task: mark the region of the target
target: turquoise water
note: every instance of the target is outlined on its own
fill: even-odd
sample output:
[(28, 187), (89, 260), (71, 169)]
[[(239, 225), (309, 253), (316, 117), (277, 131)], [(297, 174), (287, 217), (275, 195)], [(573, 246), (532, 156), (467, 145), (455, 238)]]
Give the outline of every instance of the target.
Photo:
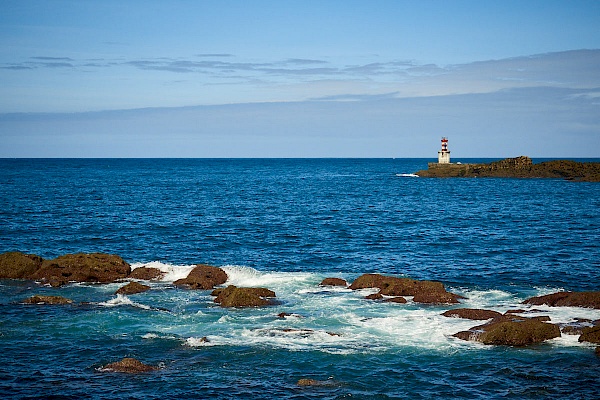
[[(128, 296), (113, 295), (123, 283), (104, 285), (73, 284), (57, 289), (21, 281), (0, 281), (0, 396), (18, 398), (331, 398), (591, 398), (600, 396), (600, 361), (591, 345), (578, 343), (577, 336), (563, 336), (541, 345), (525, 348), (490, 347), (454, 339), (452, 334), (478, 324), (439, 315), (451, 307), (382, 303), (363, 300), (371, 292), (318, 287), (322, 278), (334, 276), (351, 281), (362, 273), (374, 272), (442, 281), (450, 291), (467, 296), (461, 307), (490, 308), (501, 312), (518, 307), (526, 297), (564, 290), (600, 290), (600, 184), (555, 180), (481, 179), (425, 179), (401, 176), (425, 168), (428, 160), (413, 159), (219, 160), (104, 160), (0, 160), (0, 252), (17, 250), (50, 258), (66, 253), (103, 252), (120, 255), (134, 267), (154, 266), (167, 273), (161, 281), (151, 282), (149, 292)], [(224, 267), (231, 283), (240, 286), (264, 286), (276, 291), (278, 304), (267, 308), (230, 310), (218, 307), (208, 292), (176, 289), (171, 281), (183, 276), (198, 262)], [(131, 356), (161, 368), (157, 371), (133, 376), (100, 371), (103, 365)], [(556, 323), (568, 323), (577, 318), (600, 319), (600, 309), (536, 307)], [(38, 307), (19, 303), (36, 292), (73, 298), (75, 305)], [(302, 377), (327, 382), (326, 386), (304, 388), (295, 384)], [(281, 312), (293, 314), (283, 319), (276, 316)]]

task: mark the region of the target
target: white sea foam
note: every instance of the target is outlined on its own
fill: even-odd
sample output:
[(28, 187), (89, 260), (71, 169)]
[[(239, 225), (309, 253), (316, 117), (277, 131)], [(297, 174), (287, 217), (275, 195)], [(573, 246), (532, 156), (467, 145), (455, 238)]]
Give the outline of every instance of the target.
[(401, 177), (416, 177), (418, 178), (419, 176), (415, 174), (411, 173), (399, 173), (397, 174), (396, 175), (396, 176)]
[(152, 309), (149, 306), (134, 302), (126, 296), (121, 294), (117, 294), (116, 297), (108, 301), (99, 303), (99, 305), (107, 307), (128, 306), (136, 307), (148, 310)]
[(267, 287), (272, 288), (283, 287), (305, 283), (313, 278), (315, 274), (296, 272), (261, 272), (251, 267), (232, 265), (222, 267), (228, 276), (227, 285), (233, 285), (241, 287)]
[(165, 282), (173, 282), (179, 279), (183, 279), (187, 277), (191, 271), (197, 265), (176, 265), (164, 263), (157, 261), (146, 263), (135, 263), (130, 266), (132, 270), (143, 267), (160, 269), (164, 274), (160, 280), (160, 281)]

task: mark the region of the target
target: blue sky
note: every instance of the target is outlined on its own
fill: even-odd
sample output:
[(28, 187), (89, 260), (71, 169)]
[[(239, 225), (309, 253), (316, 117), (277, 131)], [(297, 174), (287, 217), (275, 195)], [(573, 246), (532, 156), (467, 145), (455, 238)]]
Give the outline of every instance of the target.
[(24, 1), (2, 1), (0, 32), (0, 157), (435, 157), (440, 136), (449, 136), (452, 155), (459, 157), (506, 157), (524, 154), (536, 157), (600, 157), (600, 16), (600, 1), (587, 1), (165, 1)]

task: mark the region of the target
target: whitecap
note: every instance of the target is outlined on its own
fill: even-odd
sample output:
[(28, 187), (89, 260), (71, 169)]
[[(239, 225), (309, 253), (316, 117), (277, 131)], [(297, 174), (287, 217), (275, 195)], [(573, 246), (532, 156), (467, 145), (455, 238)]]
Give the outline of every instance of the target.
[(134, 302), (125, 295), (117, 294), (116, 297), (108, 301), (99, 303), (99, 305), (107, 307), (127, 306), (131, 306), (149, 310), (152, 308), (146, 305)]
[(420, 177), (416, 174), (410, 173), (397, 173), (396, 176), (401, 177), (418, 177), (416, 178)]

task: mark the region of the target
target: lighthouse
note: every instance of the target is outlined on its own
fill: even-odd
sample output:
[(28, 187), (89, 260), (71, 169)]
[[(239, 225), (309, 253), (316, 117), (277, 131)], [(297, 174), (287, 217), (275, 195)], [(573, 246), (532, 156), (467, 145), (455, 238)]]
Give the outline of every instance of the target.
[(442, 137), (441, 142), (441, 149), (438, 153), (438, 164), (449, 164), (450, 162), (450, 152), (448, 149), (448, 141), (447, 137)]

